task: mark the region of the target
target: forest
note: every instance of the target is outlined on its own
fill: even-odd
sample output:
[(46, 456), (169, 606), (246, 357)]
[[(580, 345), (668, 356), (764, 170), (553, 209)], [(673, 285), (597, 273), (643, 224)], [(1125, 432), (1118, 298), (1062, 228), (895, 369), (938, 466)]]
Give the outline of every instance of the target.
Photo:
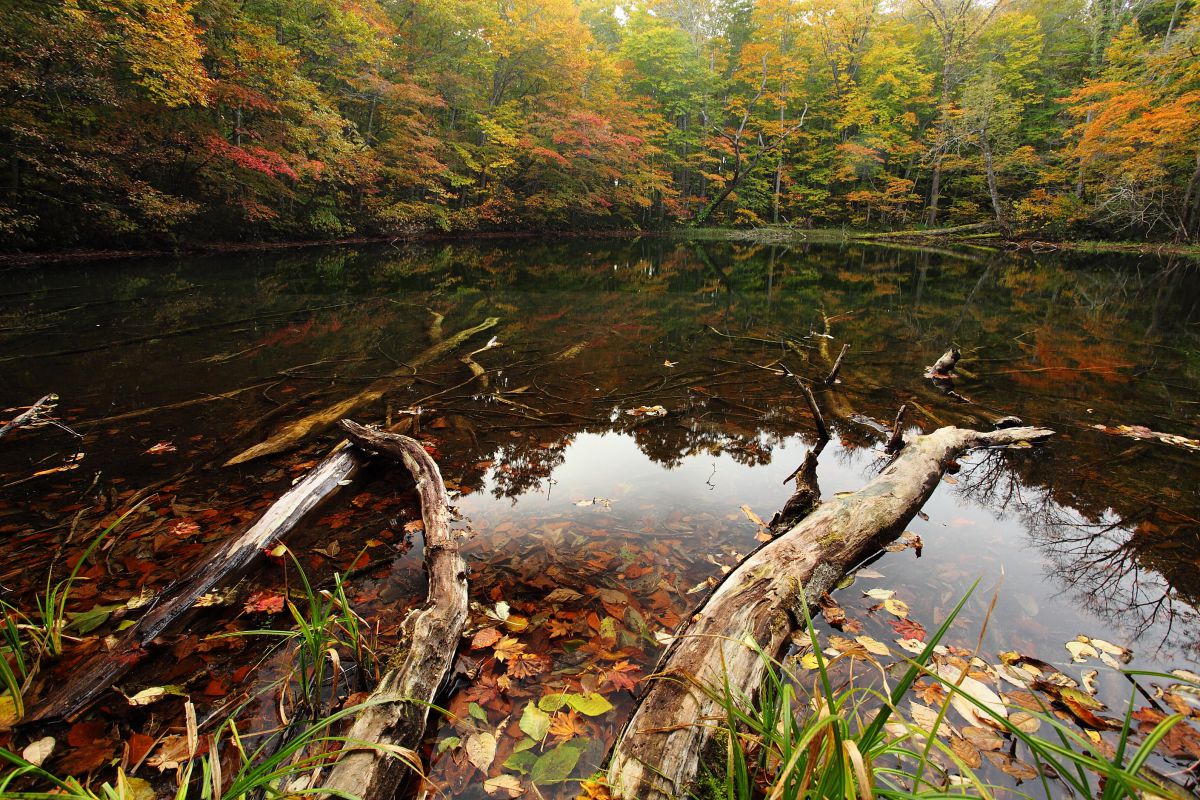
[(10, 0), (0, 10), (0, 249), (181, 245), (203, 241), (327, 239), (434, 232), (654, 229), (682, 225), (892, 229), (988, 224), (1005, 235), (1195, 242), (1200, 234), (1200, 17), (1189, 0), (608, 0)]

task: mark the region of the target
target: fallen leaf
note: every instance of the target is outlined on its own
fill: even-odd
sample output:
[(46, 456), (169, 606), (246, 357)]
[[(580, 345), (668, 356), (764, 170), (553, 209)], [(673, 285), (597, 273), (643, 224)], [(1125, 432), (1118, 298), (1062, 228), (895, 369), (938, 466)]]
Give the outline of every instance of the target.
[(486, 780), (483, 785), (486, 793), (490, 795), (498, 795), (502, 797), (513, 798), (519, 797), (525, 792), (520, 780), (516, 775), (502, 774)]
[(548, 735), (551, 720), (550, 715), (538, 707), (536, 702), (530, 701), (525, 707), (519, 723), (520, 729), (528, 736), (539, 743)]
[[(971, 725), (984, 725), (992, 727), (1001, 727), (1001, 723), (995, 718), (1006, 719), (1008, 715), (1005, 705), (998, 694), (978, 680), (967, 675), (960, 669), (947, 664), (940, 664), (937, 668), (937, 674), (947, 685), (947, 691), (951, 691), (950, 686), (956, 686), (958, 690), (953, 692), (950, 705)], [(982, 705), (986, 711), (975, 704), (972, 700)]]
[(131, 706), (143, 706), (157, 702), (169, 696), (188, 696), (184, 686), (174, 685), (164, 685), (141, 690), (132, 696), (125, 696)]
[(480, 770), (486, 772), (495, 758), (497, 747), (496, 737), (491, 732), (481, 732), (470, 735), (465, 742), (465, 747), (469, 761)]
[(1065, 646), (1071, 655), (1073, 661), (1077, 663), (1081, 663), (1086, 661), (1088, 657), (1099, 658), (1099, 652), (1089, 642), (1085, 641), (1072, 640), (1065, 643)]
[(490, 647), (495, 644), (500, 640), (502, 635), (498, 629), (494, 627), (489, 627), (479, 631), (472, 637), (471, 646), (472, 649), (480, 649)]
[(41, 766), (45, 761), (54, 751), (56, 744), (56, 740), (51, 736), (46, 736), (31, 743), (21, 751), (21, 757), (36, 766)]

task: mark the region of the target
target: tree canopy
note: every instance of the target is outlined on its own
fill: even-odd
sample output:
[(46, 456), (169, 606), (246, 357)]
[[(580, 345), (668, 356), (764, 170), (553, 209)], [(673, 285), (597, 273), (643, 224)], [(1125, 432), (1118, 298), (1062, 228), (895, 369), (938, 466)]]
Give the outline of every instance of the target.
[(1191, 0), (670, 0), (13, 0), (0, 7), (0, 232), (7, 247), (169, 243), (207, 239), (331, 238), (358, 234), (564, 228), (651, 228), (679, 224), (904, 227), (985, 222), (1046, 236), (1200, 238), (1200, 16)]

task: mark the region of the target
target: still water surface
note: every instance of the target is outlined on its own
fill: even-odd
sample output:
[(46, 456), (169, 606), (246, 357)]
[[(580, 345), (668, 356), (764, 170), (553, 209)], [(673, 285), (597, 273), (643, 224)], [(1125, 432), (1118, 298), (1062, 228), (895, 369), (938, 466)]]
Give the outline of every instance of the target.
[[(1015, 650), (1057, 664), (1065, 673), (1099, 667), (1098, 691), (1111, 705), (1128, 698), (1128, 682), (1097, 664), (1073, 664), (1063, 644), (1082, 633), (1131, 647), (1134, 668), (1178, 668), (1200, 664), (1200, 472), (1196, 452), (1159, 442), (1112, 436), (1092, 427), (1126, 424), (1196, 438), (1200, 413), (1200, 273), (1193, 267), (1149, 258), (963, 253), (817, 244), (796, 248), (690, 243), (670, 239), (488, 242), (146, 260), (8, 271), (0, 294), (0, 407), (19, 407), (52, 390), (61, 396), (60, 417), (82, 440), (52, 427), (25, 431), (0, 443), (0, 586), (16, 602), (25, 602), (53, 563), (69, 562), (81, 543), (71, 538), (75, 517), (120, 507), (143, 489), (155, 498), (87, 573), (76, 610), (119, 602), (168, 583), (199, 556), (254, 516), (337, 439), (330, 431), (299, 450), (234, 468), (219, 465), (273, 430), (402, 366), (430, 345), (435, 311), (447, 335), (491, 315), (501, 324), (455, 354), (476, 350), (492, 332), (502, 344), (475, 358), (489, 372), (486, 388), (454, 356), (421, 370), (416, 382), (355, 413), (361, 422), (400, 418), (418, 410), (415, 432), (435, 450), (470, 535), (473, 631), (497, 602), (533, 622), (516, 636), (530, 656), (508, 687), (496, 684), (507, 668), (467, 648), (451, 709), (475, 722), (444, 726), (432, 742), (484, 729), (500, 731), (499, 766), (520, 736), (515, 719), (546, 687), (591, 688), (600, 683), (617, 710), (586, 719), (561, 737), (588, 742), (575, 774), (586, 776), (611, 742), (633, 695), (606, 675), (627, 669), (635, 679), (651, 670), (664, 635), (702, 598), (706, 586), (757, 544), (743, 504), (768, 520), (790, 489), (783, 483), (816, 440), (811, 418), (782, 365), (819, 383), (844, 343), (851, 344), (838, 383), (816, 395), (834, 432), (818, 463), (824, 495), (858, 488), (881, 467), (881, 446), (899, 404), (908, 403), (907, 427), (931, 431), (941, 423), (986, 426), (1008, 414), (1058, 431), (1047, 447), (1004, 454), (975, 454), (936, 493), (910, 527), (923, 547), (885, 553), (837, 600), (878, 639), (897, 636), (860, 590), (892, 588), (927, 627), (935, 626), (977, 578), (981, 585), (952, 634), (953, 643), (973, 649), (995, 590), (1000, 591), (983, 641), (983, 653)], [(418, 538), (404, 524), (417, 516), (402, 472), (380, 465), (342, 493), (287, 540), (317, 580), (358, 567), (348, 580), (353, 596), (387, 641), (404, 608), (423, 594)], [(240, 638), (237, 645), (205, 646), (205, 633), (262, 627), (263, 617), (245, 607), (264, 587), (283, 587), (279, 566), (260, 570), (233, 606), (210, 611), (145, 661), (126, 693), (156, 682), (186, 683), (203, 709), (263, 688), (271, 669), (248, 669), (266, 648)], [(451, 796), (482, 796), (485, 775), (452, 746), (433, 765), (435, 788)], [(100, 703), (114, 746), (130, 732), (156, 736), (178, 722), (163, 706), (159, 715), (131, 714), (119, 702)], [(960, 376), (951, 395), (922, 376), (950, 345), (961, 348)], [(631, 416), (639, 406), (663, 406), (665, 417)], [(32, 477), (83, 453), (75, 468)]]

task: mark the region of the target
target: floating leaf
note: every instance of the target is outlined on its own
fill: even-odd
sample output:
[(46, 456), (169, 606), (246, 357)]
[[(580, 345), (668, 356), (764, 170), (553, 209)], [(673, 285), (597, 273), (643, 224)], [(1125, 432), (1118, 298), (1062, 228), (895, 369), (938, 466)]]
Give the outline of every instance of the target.
[(542, 755), (534, 764), (530, 772), (531, 780), (537, 784), (557, 783), (567, 780), (571, 775), (580, 757), (581, 750), (576, 743), (564, 743)]
[(883, 601), (883, 608), (888, 612), (900, 618), (907, 618), (910, 610), (908, 605), (905, 602), (895, 598), (888, 598)]
[[(958, 668), (944, 664), (938, 666), (937, 673), (947, 684), (956, 685), (959, 691), (954, 692), (951, 699), (952, 707), (971, 725), (985, 725), (1000, 728), (1000, 724), (993, 716), (1004, 720), (1008, 716), (1006, 706), (997, 693), (981, 682), (965, 674)], [(970, 701), (975, 701), (985, 707), (987, 712)]]
[(887, 656), (891, 655), (889, 648), (881, 642), (869, 636), (862, 635), (855, 637), (855, 640), (870, 653), (881, 656)]
[(595, 717), (613, 710), (613, 705), (602, 695), (595, 693), (585, 694), (565, 694), (566, 703), (573, 709), (585, 715)]
[(490, 647), (495, 644), (500, 640), (502, 635), (498, 629), (494, 627), (489, 627), (479, 631), (472, 637), (471, 646), (472, 649), (480, 649)]
[(895, 595), (896, 591), (876, 588), (864, 591), (863, 594), (866, 596), (879, 601), (885, 601), (891, 598)]
[(573, 601), (582, 598), (582, 594), (572, 589), (564, 587), (559, 587), (548, 594), (544, 601), (548, 603), (564, 603)]
[(1096, 648), (1085, 639), (1083, 641), (1075, 640), (1066, 642), (1065, 646), (1071, 655), (1073, 661), (1079, 663), (1086, 661), (1088, 657), (1099, 658), (1099, 653)]
[(502, 774), (486, 780), (483, 785), (485, 792), (490, 795), (498, 795), (502, 797), (513, 798), (520, 797), (524, 792), (520, 779), (516, 775)]
[(537, 704), (531, 701), (525, 707), (519, 723), (520, 729), (533, 740), (540, 742), (546, 738), (550, 724), (550, 715), (539, 708)]
[(490, 732), (473, 733), (466, 741), (465, 748), (470, 762), (480, 770), (486, 772), (495, 758), (497, 743), (496, 737)]

